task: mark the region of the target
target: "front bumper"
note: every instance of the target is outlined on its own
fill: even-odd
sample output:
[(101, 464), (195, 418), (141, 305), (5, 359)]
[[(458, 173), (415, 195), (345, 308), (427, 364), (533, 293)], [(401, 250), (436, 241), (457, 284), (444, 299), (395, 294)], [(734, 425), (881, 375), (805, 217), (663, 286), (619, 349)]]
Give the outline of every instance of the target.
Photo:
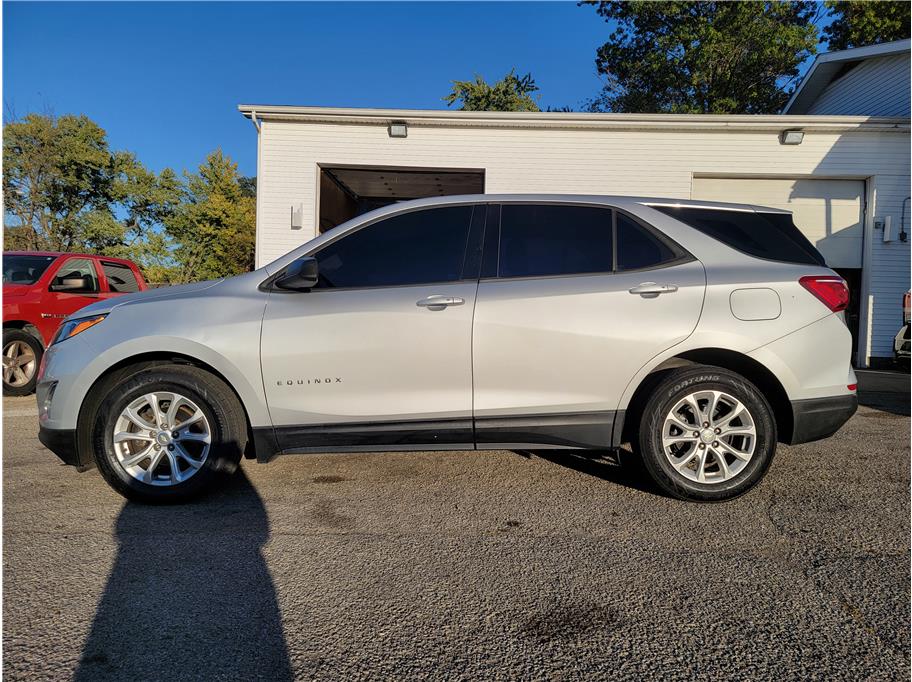
[(840, 396), (792, 401), (793, 424), (791, 445), (814, 441), (829, 437), (841, 428), (857, 410), (858, 400), (855, 394)]
[(66, 429), (60, 430), (47, 428), (43, 425), (39, 427), (39, 441), (46, 447), (56, 454), (65, 464), (75, 466), (80, 469), (81, 465), (78, 454), (76, 429)]

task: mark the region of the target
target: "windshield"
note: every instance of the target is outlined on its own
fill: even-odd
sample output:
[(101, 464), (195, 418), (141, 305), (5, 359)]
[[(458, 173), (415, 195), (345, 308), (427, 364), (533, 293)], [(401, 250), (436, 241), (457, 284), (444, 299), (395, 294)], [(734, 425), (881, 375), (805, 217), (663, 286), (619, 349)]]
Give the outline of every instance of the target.
[(57, 257), (53, 256), (21, 255), (3, 255), (3, 283), (30, 285), (35, 283)]

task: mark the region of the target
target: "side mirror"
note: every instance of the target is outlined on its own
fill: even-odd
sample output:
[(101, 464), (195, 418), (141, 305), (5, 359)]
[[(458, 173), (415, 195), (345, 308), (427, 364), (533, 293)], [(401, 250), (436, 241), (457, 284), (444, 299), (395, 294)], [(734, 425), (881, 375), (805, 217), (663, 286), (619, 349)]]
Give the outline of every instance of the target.
[(91, 289), (91, 284), (88, 277), (67, 277), (56, 281), (50, 288), (53, 291), (87, 290)]
[(318, 263), (316, 259), (312, 257), (301, 257), (290, 264), (286, 269), (283, 275), (274, 281), (274, 285), (279, 288), (286, 290), (297, 291), (308, 291), (317, 285), (318, 279)]

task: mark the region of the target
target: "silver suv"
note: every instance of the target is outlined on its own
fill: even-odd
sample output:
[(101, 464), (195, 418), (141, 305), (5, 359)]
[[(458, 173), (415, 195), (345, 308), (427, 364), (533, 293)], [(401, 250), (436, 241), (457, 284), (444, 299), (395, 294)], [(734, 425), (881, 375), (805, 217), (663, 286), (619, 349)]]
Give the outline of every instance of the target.
[(41, 441), (79, 471), (96, 466), (115, 491), (140, 502), (189, 499), (236, 469), (242, 455), (264, 463), (282, 453), (520, 448), (606, 449), (630, 442), (661, 489), (681, 499), (722, 500), (742, 494), (763, 478), (779, 442), (800, 443), (832, 435), (856, 411), (855, 378), (850, 362), (851, 337), (842, 313), (849, 299), (846, 286), (782, 211), (743, 205), (608, 196), (478, 195), (411, 201), (376, 210), (330, 230), (264, 268), (234, 278), (150, 291), (93, 304), (66, 320), (43, 359), (37, 390)]

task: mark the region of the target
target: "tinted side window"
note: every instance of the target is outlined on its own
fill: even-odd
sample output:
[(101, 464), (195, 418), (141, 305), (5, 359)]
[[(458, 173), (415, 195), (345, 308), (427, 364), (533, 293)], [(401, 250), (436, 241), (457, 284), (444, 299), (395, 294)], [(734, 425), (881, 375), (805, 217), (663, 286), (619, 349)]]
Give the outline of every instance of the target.
[(360, 287), (378, 287), (456, 281), (461, 277), (473, 206), (455, 206), (410, 212), (383, 220), (333, 242), (315, 254), (319, 265), (319, 288)]
[(629, 270), (656, 267), (670, 261), (675, 260), (677, 256), (670, 247), (643, 227), (624, 214), (617, 213), (617, 270)]
[(506, 204), (502, 206), (499, 267), (499, 277), (543, 276), (611, 272), (613, 268), (612, 239), (612, 213), (610, 209), (582, 206), (548, 205), (524, 205)]
[[(82, 294), (97, 293), (99, 290), (97, 274), (93, 263), (90, 259), (80, 258), (69, 258), (60, 268), (54, 276), (51, 287), (63, 293)], [(82, 286), (73, 286), (78, 279), (82, 279)]]
[(110, 289), (112, 292), (127, 293), (131, 293), (139, 291), (138, 283), (134, 273), (129, 267), (121, 264), (102, 261), (102, 267)]
[(733, 248), (749, 255), (769, 260), (812, 265), (825, 265), (824, 259), (814, 246), (794, 225), (790, 217), (782, 214), (768, 214), (712, 209), (654, 206), (653, 208), (675, 218)]

